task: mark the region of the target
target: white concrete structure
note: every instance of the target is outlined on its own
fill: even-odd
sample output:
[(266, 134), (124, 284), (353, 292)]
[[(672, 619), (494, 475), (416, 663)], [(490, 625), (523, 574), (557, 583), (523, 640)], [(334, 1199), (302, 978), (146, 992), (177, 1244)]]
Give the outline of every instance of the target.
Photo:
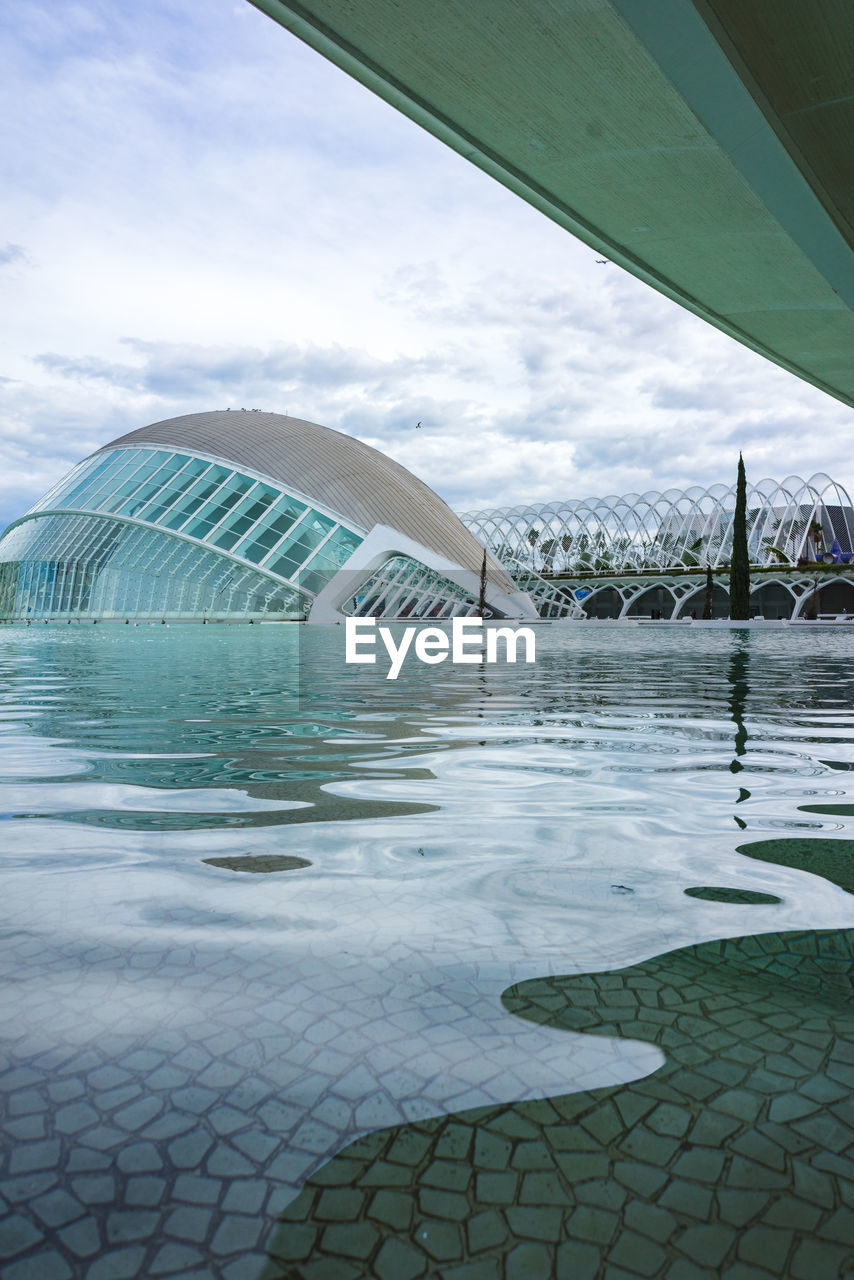
[[(719, 484), (711, 487), (567, 500), (462, 513), (461, 520), (502, 562), (549, 574), (634, 570), (665, 570), (710, 565), (715, 569), (730, 562), (736, 487)], [(747, 487), (748, 549), (752, 565), (796, 565), (805, 559), (813, 560), (836, 542), (846, 556), (854, 550), (854, 507), (844, 487), (820, 473), (806, 480), (793, 475), (780, 482), (768, 478)]]
[[(712, 605), (714, 617), (729, 616), (727, 567), (731, 558), (735, 487), (720, 486), (560, 501), (464, 513), (461, 519), (537, 602), (542, 617), (572, 617), (571, 601), (588, 616), (606, 618), (655, 617), (669, 620), (703, 613), (706, 565), (716, 571)], [(776, 619), (801, 617), (809, 609), (816, 586), (816, 561), (841, 565), (838, 576), (821, 568), (816, 600), (818, 612), (854, 612), (854, 583), (844, 566), (851, 561), (854, 545), (854, 508), (846, 489), (824, 474), (806, 480), (792, 476), (781, 482), (768, 479), (747, 487), (748, 552), (753, 570), (750, 608), (754, 613)]]

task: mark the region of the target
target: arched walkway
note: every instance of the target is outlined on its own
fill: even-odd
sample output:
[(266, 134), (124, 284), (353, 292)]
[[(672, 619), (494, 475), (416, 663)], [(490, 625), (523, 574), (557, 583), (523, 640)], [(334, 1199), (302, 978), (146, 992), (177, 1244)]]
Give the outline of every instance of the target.
[(617, 619), (620, 615), (623, 607), (623, 598), (614, 587), (608, 586), (594, 592), (582, 602), (582, 607), (588, 617)]
[[(854, 584), (849, 580), (834, 579), (823, 583), (820, 578), (816, 611), (819, 615), (826, 614), (854, 614)], [(806, 617), (811, 611), (812, 590), (807, 590), (803, 595), (795, 616)]]
[[(690, 616), (692, 609), (697, 618), (702, 618), (704, 609), (705, 595), (705, 584), (704, 584), (684, 599), (681, 604), (676, 616), (682, 618)], [(713, 585), (712, 606), (712, 618), (728, 618), (730, 610), (728, 591), (716, 581)]]
[(751, 592), (750, 597), (750, 608), (751, 616), (762, 616), (769, 620), (790, 619), (795, 611), (797, 597), (782, 583), (774, 581), (765, 583)]
[(673, 616), (676, 601), (672, 592), (667, 586), (656, 585), (649, 588), (634, 598), (625, 610), (624, 617), (647, 617), (669, 619)]

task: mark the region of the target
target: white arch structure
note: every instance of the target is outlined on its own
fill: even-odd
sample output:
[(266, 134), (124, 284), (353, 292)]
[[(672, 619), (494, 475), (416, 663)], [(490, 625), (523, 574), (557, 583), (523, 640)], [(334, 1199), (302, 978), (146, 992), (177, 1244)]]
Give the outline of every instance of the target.
[[(462, 521), (518, 579), (520, 563), (535, 573), (578, 575), (667, 572), (687, 568), (723, 567), (731, 559), (735, 487), (719, 484), (706, 489), (696, 486), (687, 489), (561, 501), (461, 513)], [(854, 550), (854, 508), (845, 488), (821, 472), (807, 480), (793, 475), (780, 482), (768, 478), (747, 487), (748, 550), (752, 566), (797, 566), (799, 562), (816, 560), (836, 542), (846, 556)]]

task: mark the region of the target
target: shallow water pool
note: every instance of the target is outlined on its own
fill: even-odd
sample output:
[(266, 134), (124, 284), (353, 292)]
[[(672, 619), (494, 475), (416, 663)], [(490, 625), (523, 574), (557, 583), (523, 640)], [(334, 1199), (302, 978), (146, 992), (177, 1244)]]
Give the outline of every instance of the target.
[(588, 1276), (790, 1275), (822, 1280), (854, 1266), (854, 1046), (849, 979), (854, 847), (854, 644), (845, 633), (540, 626), (535, 666), (406, 667), (395, 682), (378, 669), (345, 667), (341, 628), (100, 626), (5, 627), (0, 634), (4, 1053), (0, 1083), (4, 1120), (0, 1248), (4, 1280), (118, 1280), (125, 1276), (273, 1278)]

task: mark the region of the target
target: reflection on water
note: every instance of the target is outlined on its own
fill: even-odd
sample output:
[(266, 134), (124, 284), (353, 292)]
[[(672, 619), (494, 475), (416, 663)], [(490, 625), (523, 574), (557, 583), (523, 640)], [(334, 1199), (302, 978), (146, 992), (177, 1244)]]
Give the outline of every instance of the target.
[(255, 856), (239, 855), (204, 859), (205, 865), (219, 867), (225, 870), (254, 873), (271, 873), (292, 870), (312, 865), (308, 860), (293, 856), (272, 854)]
[(739, 845), (738, 851), (746, 856), (782, 866), (799, 868), (832, 881), (848, 892), (854, 894), (854, 839), (812, 837), (790, 837), (779, 839), (761, 840)]
[(748, 679), (749, 661), (749, 649), (744, 640), (744, 633), (735, 633), (736, 638), (729, 662), (729, 680), (730, 688), (729, 709), (736, 728), (734, 740), (735, 758), (729, 767), (732, 773), (741, 771), (743, 767), (740, 758), (746, 753), (748, 733), (744, 719), (746, 702), (749, 691)]
[(776, 895), (762, 893), (755, 890), (708, 886), (701, 887), (689, 887), (684, 890), (687, 896), (712, 901), (727, 903), (759, 904), (766, 903), (770, 904), (781, 902)]
[[(635, 1097), (636, 1089), (675, 1088), (670, 1041), (622, 1015), (573, 1022), (581, 973), (600, 988), (666, 974), (678, 1004), (689, 999), (697, 959), (716, 938), (854, 927), (851, 901), (835, 868), (847, 859), (845, 777), (854, 760), (851, 666), (847, 636), (591, 627), (539, 629), (536, 668), (405, 668), (398, 682), (343, 663), (339, 628), (9, 628), (0, 635), (0, 776), (4, 821), (5, 1128), (0, 1256), (38, 1267), (39, 1277), (202, 1274), (253, 1280), (270, 1264), (300, 1276), (328, 1253), (340, 1275), (404, 1275), (377, 1262), (382, 1250), (408, 1249), (426, 1275), (459, 1227), (456, 1174), (404, 1159), (413, 1200), (407, 1215), (390, 1183), (362, 1184), (354, 1223), (336, 1234), (340, 1204), (321, 1231), (299, 1188), (355, 1187), (367, 1152), (424, 1150), (423, 1133), (442, 1136), (432, 1161), (470, 1161), (499, 1131), (514, 1153), (529, 1124), (551, 1145), (579, 1134), (575, 1099)], [(604, 1244), (576, 1229), (579, 1177), (546, 1164), (499, 1204), (503, 1232), (520, 1247)], [(495, 1205), (469, 1196), (479, 1258), (505, 1263)], [(728, 962), (715, 968), (706, 1016), (724, 1024), (746, 980)], [(526, 1185), (561, 1218), (557, 1240), (536, 1235)], [(761, 850), (795, 841), (837, 856), (786, 859)], [(785, 1006), (814, 1019), (813, 998), (786, 982)], [(296, 1256), (273, 1225), (293, 1201), (288, 1239), (311, 1242)], [(533, 1017), (525, 1001), (542, 981), (547, 1017)], [(613, 1198), (619, 1178), (610, 1166), (590, 1180)], [(842, 1169), (821, 1169), (838, 1197)], [(640, 1115), (627, 1103), (622, 1143)], [(644, 1206), (652, 1200), (634, 1188), (632, 1221)], [(677, 1258), (675, 1234), (656, 1244)]]

